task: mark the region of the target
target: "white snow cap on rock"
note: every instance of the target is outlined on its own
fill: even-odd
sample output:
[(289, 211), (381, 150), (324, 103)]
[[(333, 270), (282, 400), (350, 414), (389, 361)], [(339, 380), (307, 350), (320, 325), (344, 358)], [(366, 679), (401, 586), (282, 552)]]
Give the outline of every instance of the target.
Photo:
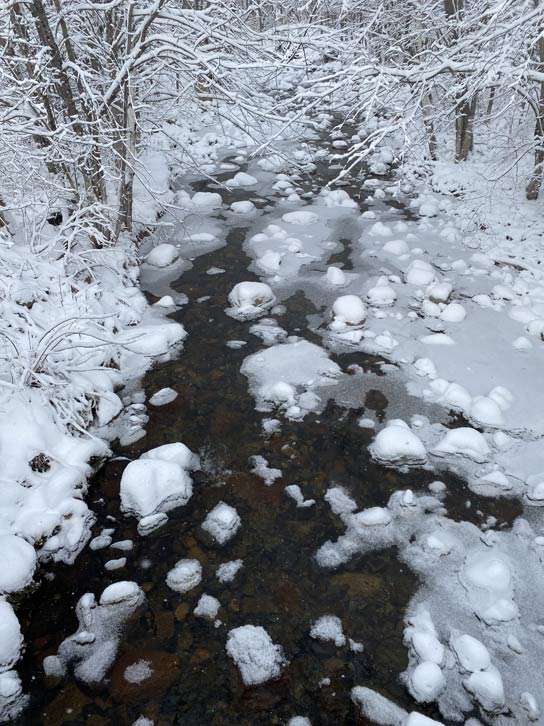
[(389, 283), (387, 277), (382, 276), (377, 281), (376, 285), (369, 290), (367, 294), (367, 300), (370, 305), (376, 307), (387, 307), (393, 305), (397, 298), (397, 295), (395, 291)]
[(417, 435), (413, 433), (407, 424), (402, 419), (393, 419), (377, 435), (374, 441), (369, 448), (373, 458), (380, 462), (395, 465), (415, 465), (424, 463), (426, 459), (425, 447)]
[(195, 616), (203, 617), (209, 619), (214, 620), (216, 617), (221, 605), (220, 601), (216, 598), (207, 594), (203, 594), (200, 598), (193, 612)]
[(282, 218), (284, 222), (289, 224), (302, 225), (306, 225), (315, 223), (319, 221), (318, 215), (312, 212), (304, 210), (300, 210), (284, 214)]
[(201, 527), (214, 537), (220, 545), (224, 544), (232, 538), (236, 533), (241, 525), (241, 521), (236, 509), (221, 501), (207, 515)]
[(281, 675), (282, 669), (287, 662), (282, 647), (274, 643), (264, 628), (260, 626), (244, 625), (231, 630), (228, 634), (226, 649), (228, 654), (238, 667), (244, 684), (248, 686), (258, 685), (277, 678)]
[(257, 178), (245, 172), (238, 172), (235, 176), (225, 182), (227, 186), (235, 188), (240, 187), (252, 186), (257, 184)]
[(332, 307), (333, 321), (330, 326), (331, 330), (336, 332), (340, 332), (353, 327), (360, 327), (365, 321), (367, 314), (366, 307), (361, 298), (355, 295), (345, 295), (336, 299)]
[(341, 286), (346, 283), (346, 276), (344, 272), (339, 268), (335, 266), (329, 266), (327, 269), (326, 278), (327, 282), (332, 285)]
[(178, 397), (178, 393), (172, 388), (168, 387), (161, 389), (152, 395), (149, 400), (149, 403), (154, 406), (159, 406), (166, 405), (174, 400)]
[(125, 513), (133, 515), (140, 519), (159, 513), (163, 513), (187, 503), (192, 495), (192, 481), (186, 470), (174, 460), (167, 460), (160, 458), (156, 454), (129, 463), (122, 475), (120, 488), (121, 508)]
[(405, 272), (405, 281), (409, 284), (425, 287), (434, 281), (435, 277), (435, 272), (432, 266), (426, 261), (419, 259), (415, 259), (410, 263)]
[(325, 615), (317, 619), (312, 625), (310, 631), (310, 636), (315, 639), (323, 641), (333, 641), (338, 648), (346, 644), (346, 638), (343, 632), (341, 619), (336, 616), (330, 615)]
[(156, 246), (149, 252), (146, 258), (147, 264), (161, 268), (166, 267), (174, 263), (179, 257), (179, 253), (176, 247), (171, 244), (164, 243)]
[(232, 317), (242, 320), (250, 320), (263, 314), (276, 303), (276, 299), (271, 289), (266, 283), (245, 281), (236, 284), (229, 294), (228, 298), (231, 308), (227, 311)]
[(201, 582), (202, 576), (202, 568), (200, 562), (194, 559), (181, 559), (176, 564), (167, 574), (166, 581), (167, 585), (173, 590), (180, 593), (185, 593), (197, 586)]
[(243, 566), (243, 561), (240, 559), (239, 559), (220, 564), (216, 571), (216, 576), (218, 580), (222, 583), (231, 582), (239, 571)]

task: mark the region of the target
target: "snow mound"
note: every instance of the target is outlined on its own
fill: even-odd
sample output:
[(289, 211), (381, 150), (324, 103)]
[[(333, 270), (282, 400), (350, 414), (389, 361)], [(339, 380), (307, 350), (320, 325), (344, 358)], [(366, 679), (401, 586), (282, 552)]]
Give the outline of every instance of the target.
[(149, 402), (151, 405), (158, 406), (166, 405), (174, 400), (178, 397), (178, 393), (172, 388), (166, 387), (158, 391), (150, 397)]
[(336, 299), (332, 307), (333, 320), (329, 328), (334, 332), (340, 332), (362, 326), (365, 321), (367, 314), (366, 307), (361, 299), (355, 295), (345, 295)]
[(407, 424), (399, 419), (394, 419), (388, 423), (386, 427), (379, 432), (370, 447), (370, 453), (375, 460), (381, 463), (397, 466), (410, 465), (419, 465), (426, 462), (426, 453), (424, 445), (417, 435), (413, 433)]
[(275, 304), (276, 299), (270, 288), (267, 284), (259, 282), (251, 282), (248, 281), (237, 283), (229, 294), (228, 299), (231, 306), (226, 312), (232, 317), (239, 320), (250, 320), (262, 315), (271, 307)]
[(194, 559), (181, 559), (176, 564), (167, 574), (166, 581), (169, 588), (177, 592), (182, 593), (187, 592), (195, 587), (201, 582), (202, 576), (202, 568), (200, 562)]
[(81, 597), (76, 607), (79, 626), (75, 634), (65, 639), (60, 645), (57, 656), (50, 656), (43, 661), (46, 672), (65, 673), (71, 670), (77, 680), (90, 685), (101, 683), (114, 663), (126, 623), (137, 609), (143, 604), (145, 597), (143, 592), (135, 582), (121, 581), (109, 586), (102, 592), (98, 605), (92, 592)]
[(216, 572), (216, 576), (218, 580), (222, 583), (226, 583), (231, 582), (239, 571), (243, 566), (243, 562), (240, 558), (229, 562), (223, 563), (217, 568)]
[(416, 259), (410, 263), (405, 272), (405, 279), (406, 283), (419, 286), (427, 286), (435, 280), (435, 272), (432, 266), (427, 261)]
[(238, 667), (243, 681), (246, 686), (253, 686), (261, 684), (279, 677), (286, 662), (285, 656), (282, 648), (273, 642), (264, 628), (260, 626), (244, 625), (229, 631), (227, 640), (226, 649), (228, 654)]
[(176, 247), (171, 244), (164, 243), (158, 245), (151, 250), (146, 257), (147, 264), (161, 268), (166, 267), (174, 263), (179, 257), (179, 253)]
[(222, 206), (222, 199), (220, 194), (212, 192), (198, 192), (193, 195), (191, 201), (193, 206), (200, 209), (214, 209)]
[(201, 527), (215, 538), (218, 543), (222, 545), (229, 541), (236, 533), (241, 525), (241, 521), (236, 509), (223, 502), (219, 502), (207, 515)]
[(226, 185), (232, 188), (252, 186), (258, 183), (257, 178), (247, 173), (243, 172), (238, 172), (235, 176), (225, 182)]
[(312, 624), (310, 631), (310, 636), (315, 639), (323, 641), (333, 641), (338, 648), (346, 644), (346, 638), (343, 632), (341, 619), (336, 616), (330, 615), (324, 615)]
[(121, 508), (125, 513), (130, 514), (140, 519), (184, 505), (188, 502), (192, 494), (192, 484), (191, 479), (185, 470), (174, 461), (166, 461), (161, 459), (143, 458), (132, 462), (127, 466), (122, 475), (120, 488)]
[(193, 612), (195, 616), (206, 618), (211, 620), (215, 619), (221, 606), (220, 601), (216, 598), (207, 594), (203, 594), (200, 598)]
[(282, 216), (283, 221), (289, 224), (302, 225), (314, 224), (319, 221), (318, 215), (312, 212), (303, 210), (300, 210), (287, 213)]
[(282, 473), (280, 469), (272, 468), (268, 467), (268, 460), (261, 456), (258, 455), (250, 457), (250, 463), (252, 467), (251, 472), (263, 479), (264, 483), (268, 486), (272, 485), (275, 481), (277, 479), (282, 477)]

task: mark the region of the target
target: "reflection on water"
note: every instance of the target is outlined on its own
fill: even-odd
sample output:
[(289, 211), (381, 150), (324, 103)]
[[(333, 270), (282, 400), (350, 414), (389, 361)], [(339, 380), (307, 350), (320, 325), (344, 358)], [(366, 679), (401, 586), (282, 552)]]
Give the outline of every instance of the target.
[[(382, 421), (389, 402), (375, 387), (362, 393), (360, 408), (345, 409), (331, 400), (323, 412), (298, 423), (284, 422), (281, 431), (264, 441), (261, 430), (262, 415), (257, 413), (240, 366), (244, 357), (259, 349), (260, 341), (244, 325), (223, 314), (228, 292), (240, 279), (253, 279), (242, 245), (247, 229), (231, 229), (226, 247), (198, 259), (174, 286), (191, 301), (172, 317), (185, 325), (190, 334), (181, 357), (150, 372), (143, 383), (148, 395), (168, 385), (180, 392), (176, 401), (157, 409), (150, 407), (147, 435), (106, 464), (91, 483), (90, 500), (99, 520), (96, 529), (115, 527), (115, 540), (134, 539), (134, 549), (127, 554), (127, 567), (112, 574), (104, 571), (104, 561), (120, 555), (111, 550), (93, 552), (87, 548), (73, 567), (55, 566), (36, 593), (25, 602), (20, 613), (28, 644), (21, 673), (32, 703), (19, 724), (131, 724), (141, 713), (161, 726), (169, 724), (285, 724), (292, 715), (307, 715), (314, 724), (365, 724), (352, 705), (348, 694), (354, 685), (369, 685), (411, 709), (411, 704), (397, 678), (408, 662), (402, 642), (402, 614), (416, 586), (415, 577), (398, 562), (394, 549), (354, 559), (336, 573), (319, 569), (312, 557), (320, 544), (343, 533), (344, 526), (322, 498), (331, 483), (346, 485), (361, 507), (384, 504), (395, 489), (409, 486), (420, 491), (435, 477), (425, 471), (398, 474), (370, 462), (367, 449), (372, 433), (355, 425), (366, 409)], [(72, 608), (84, 592), (100, 593), (105, 586), (120, 579), (135, 579), (147, 593), (147, 606), (129, 628), (108, 682), (94, 692), (70, 679), (62, 683), (44, 679), (41, 664), (78, 625)], [(205, 470), (195, 476), (194, 496), (187, 506), (171, 513), (169, 524), (145, 539), (137, 536), (135, 522), (120, 515), (118, 497), (120, 477), (126, 462), (152, 447), (179, 440), (204, 454)], [(274, 641), (283, 645), (290, 662), (280, 681), (249, 689), (244, 687), (224, 648), (227, 630), (247, 622), (264, 626)], [(220, 549), (199, 527), (207, 512), (221, 499), (237, 508), (243, 524), (235, 539)], [(311, 621), (326, 613), (341, 617), (346, 635), (365, 644), (363, 654), (313, 640), (308, 635)], [(203, 564), (203, 582), (186, 596), (170, 591), (165, 584), (166, 573), (180, 557), (194, 557)], [(306, 329), (306, 317), (317, 310), (300, 292), (289, 298), (280, 324), (290, 332)], [(261, 453), (284, 477), (269, 487), (249, 471), (248, 457)], [(220, 627), (191, 613), (203, 592), (221, 600)], [(232, 583), (220, 584), (214, 574), (219, 563), (240, 557), (245, 565)], [(124, 677), (125, 668), (141, 660), (148, 662), (153, 674), (141, 684), (130, 684)], [(451, 479), (448, 509), (466, 518), (463, 484)], [(282, 487), (298, 483), (316, 506), (298, 510)], [(373, 360), (358, 354), (337, 357), (344, 368), (352, 361), (370, 368)], [(473, 504), (469, 515), (478, 518), (477, 509), (500, 516), (485, 502)], [(245, 339), (248, 344), (238, 351), (226, 347), (226, 340)], [(227, 270), (224, 275), (205, 275), (211, 265)]]

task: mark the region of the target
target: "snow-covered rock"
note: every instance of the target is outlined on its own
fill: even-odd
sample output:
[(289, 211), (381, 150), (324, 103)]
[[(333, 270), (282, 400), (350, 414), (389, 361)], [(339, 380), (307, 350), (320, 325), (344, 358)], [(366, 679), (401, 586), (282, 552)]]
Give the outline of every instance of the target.
[(192, 495), (192, 485), (191, 478), (181, 466), (174, 461), (166, 461), (162, 459), (144, 458), (129, 463), (122, 475), (120, 489), (121, 507), (124, 512), (135, 516), (140, 519), (161, 512), (165, 512), (187, 503)]
[(379, 432), (370, 447), (370, 451), (373, 458), (381, 463), (400, 466), (405, 465), (417, 465), (426, 462), (426, 453), (424, 445), (417, 435), (413, 433), (407, 424), (398, 418), (389, 422), (386, 427)]
[(176, 564), (168, 573), (166, 579), (167, 585), (173, 590), (180, 593), (185, 593), (197, 586), (202, 581), (202, 567), (199, 561), (194, 559), (181, 559)]
[(330, 615), (324, 615), (317, 619), (312, 625), (310, 631), (310, 636), (315, 639), (323, 641), (333, 641), (338, 648), (346, 644), (346, 638), (343, 632), (341, 619), (336, 616)]
[(164, 243), (158, 245), (151, 250), (146, 257), (147, 264), (161, 268), (166, 267), (174, 263), (179, 257), (179, 252), (175, 245)]
[(233, 317), (242, 320), (246, 320), (253, 319), (262, 315), (271, 307), (275, 304), (276, 299), (271, 289), (267, 284), (259, 282), (239, 282), (232, 290), (229, 294), (228, 299), (232, 307), (226, 311)]
[(423, 287), (430, 285), (435, 280), (435, 272), (430, 263), (420, 259), (415, 259), (410, 263), (405, 272), (405, 279), (406, 283)]
[(224, 544), (232, 538), (238, 530), (241, 524), (240, 518), (236, 510), (229, 505), (223, 502), (219, 502), (207, 515), (201, 527), (215, 538), (220, 545)]
[(260, 626), (244, 625), (229, 631), (227, 640), (226, 649), (228, 654), (238, 667), (243, 681), (246, 686), (258, 685), (277, 678), (281, 675), (286, 660), (282, 647), (274, 643), (264, 628)]

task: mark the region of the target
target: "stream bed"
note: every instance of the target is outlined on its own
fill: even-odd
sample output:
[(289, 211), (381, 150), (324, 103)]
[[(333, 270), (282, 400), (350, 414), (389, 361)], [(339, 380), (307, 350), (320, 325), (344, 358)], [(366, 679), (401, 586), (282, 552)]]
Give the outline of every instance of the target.
[[(355, 558), (338, 570), (323, 570), (315, 560), (315, 551), (327, 539), (336, 539), (346, 528), (322, 497), (332, 483), (347, 487), (361, 507), (384, 506), (396, 489), (424, 490), (437, 476), (424, 469), (401, 474), (374, 463), (367, 450), (374, 432), (356, 425), (365, 412), (383, 422), (392, 396), (410, 398), (402, 386), (392, 386), (378, 359), (361, 353), (330, 354), (343, 370), (358, 366), (346, 403), (332, 396), (321, 412), (308, 414), (302, 421), (282, 420), (281, 430), (265, 438), (261, 423), (268, 415), (258, 412), (246, 378), (240, 371), (243, 360), (263, 347), (260, 339), (248, 333), (246, 326), (225, 314), (228, 292), (241, 280), (258, 280), (243, 246), (253, 219), (229, 225), (225, 246), (192, 259), (192, 267), (170, 286), (190, 300), (172, 315), (189, 333), (180, 356), (151, 370), (142, 383), (148, 398), (161, 388), (172, 387), (180, 394), (171, 404), (148, 407), (147, 435), (128, 447), (118, 447), (90, 484), (88, 499), (97, 519), (93, 532), (115, 527), (115, 540), (133, 540), (125, 568), (107, 573), (103, 564), (119, 553), (85, 548), (74, 566), (47, 566), (40, 586), (18, 610), (27, 643), (20, 674), (31, 701), (18, 724), (75, 725), (132, 724), (141, 714), (159, 726), (170, 724), (220, 725), (285, 724), (295, 715), (307, 716), (313, 725), (366, 724), (350, 700), (350, 689), (365, 684), (410, 710), (414, 704), (398, 677), (408, 664), (403, 638), (403, 614), (419, 583), (393, 549)], [(110, 677), (95, 690), (68, 678), (62, 681), (44, 677), (41, 661), (78, 627), (74, 607), (84, 592), (98, 593), (118, 579), (134, 580), (144, 589), (148, 602), (127, 630)], [(204, 467), (194, 475), (194, 494), (186, 506), (170, 512), (168, 524), (145, 538), (137, 534), (135, 520), (120, 512), (119, 485), (124, 467), (148, 449), (179, 440), (200, 455)], [(244, 687), (237, 669), (224, 650), (227, 631), (247, 623), (262, 625), (275, 643), (281, 643), (289, 662), (280, 679), (254, 688)], [(490, 514), (507, 523), (519, 512), (514, 502), (481, 501), (451, 476), (445, 505), (450, 517), (482, 521)], [(300, 287), (281, 300), (287, 311), (277, 322), (289, 333), (320, 344), (320, 338), (307, 322), (324, 313)], [(200, 527), (206, 515), (219, 501), (226, 501), (238, 511), (242, 525), (235, 538), (221, 548)], [(347, 636), (365, 647), (362, 653), (309, 638), (310, 624), (325, 613), (340, 616)], [(167, 572), (182, 557), (199, 559), (203, 569), (202, 583), (184, 596), (169, 589), (165, 581)], [(330, 258), (313, 269), (322, 274), (330, 263), (351, 269), (350, 225), (335, 230), (337, 244)], [(251, 470), (250, 456), (263, 455), (283, 476), (269, 487)], [(220, 600), (219, 626), (192, 613), (203, 592)], [(221, 562), (243, 559), (243, 567), (231, 583), (221, 583), (214, 574)], [(123, 677), (127, 667), (142, 660), (150, 662), (151, 676), (142, 682), (130, 683)], [(315, 176), (299, 182), (306, 192), (324, 186), (335, 174), (322, 162)], [(306, 497), (317, 500), (313, 507), (298, 509), (283, 487), (300, 483)], [(364, 212), (364, 193), (354, 177), (346, 189)], [(275, 212), (276, 198), (260, 199), (261, 218)], [(248, 191), (221, 191), (226, 203), (248, 198)], [(418, 710), (438, 719), (438, 711), (424, 706)], [(193, 185), (193, 189), (214, 189), (204, 180)], [(246, 342), (240, 349), (226, 346), (232, 339)], [(211, 267), (225, 269), (224, 274), (206, 274)]]

